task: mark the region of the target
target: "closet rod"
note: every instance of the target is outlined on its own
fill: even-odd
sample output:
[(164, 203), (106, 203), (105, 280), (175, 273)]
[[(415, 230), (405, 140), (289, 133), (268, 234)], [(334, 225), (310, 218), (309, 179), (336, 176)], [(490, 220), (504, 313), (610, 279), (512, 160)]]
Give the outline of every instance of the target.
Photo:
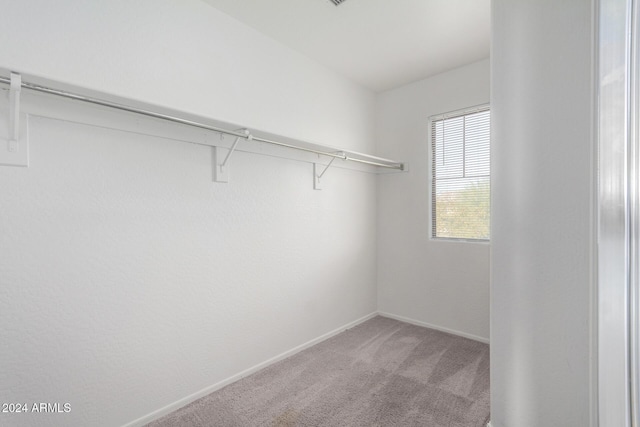
[[(234, 131), (206, 124), (148, 110), (136, 108), (121, 104), (99, 99), (23, 81), (20, 85), (26, 89), (102, 106), (181, 124), (213, 131), (220, 133), (243, 138), (247, 138), (247, 134), (238, 131)], [(404, 164), (397, 162), (368, 155), (358, 154), (360, 156), (364, 156), (375, 159), (380, 161), (369, 160), (348, 156), (348, 150), (336, 150), (340, 153), (323, 151), (299, 146), (269, 139), (253, 136), (251, 140), (265, 143), (293, 149), (365, 164), (393, 169), (404, 170)], [(0, 83), (11, 84), (11, 79), (0, 75)]]

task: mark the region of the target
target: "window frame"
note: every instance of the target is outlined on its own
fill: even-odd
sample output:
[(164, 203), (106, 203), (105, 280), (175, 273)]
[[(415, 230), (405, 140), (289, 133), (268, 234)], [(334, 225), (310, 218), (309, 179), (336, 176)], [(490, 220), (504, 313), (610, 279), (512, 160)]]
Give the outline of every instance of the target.
[[(429, 241), (457, 243), (468, 243), (484, 245), (489, 245), (491, 241), (491, 230), (489, 233), (489, 239), (484, 239), (455, 238), (451, 237), (438, 237), (434, 235), (433, 218), (433, 184), (434, 179), (433, 174), (433, 145), (432, 137), (433, 123), (440, 120), (465, 115), (471, 114), (487, 110), (491, 111), (490, 103), (484, 103), (473, 106), (438, 114), (432, 115), (428, 117), (427, 149), (428, 171), (428, 229)], [(490, 151), (491, 149), (491, 140), (490, 142)], [(489, 177), (492, 176), (490, 171)]]

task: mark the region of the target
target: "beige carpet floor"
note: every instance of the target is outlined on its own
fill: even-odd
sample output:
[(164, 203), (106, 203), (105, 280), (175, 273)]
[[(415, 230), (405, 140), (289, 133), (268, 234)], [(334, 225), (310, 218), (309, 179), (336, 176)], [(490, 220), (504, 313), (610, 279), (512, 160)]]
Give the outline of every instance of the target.
[(489, 417), (489, 346), (483, 343), (382, 317), (376, 317), (357, 326), (208, 395), (150, 424), (151, 427), (198, 426), (250, 427), (257, 426), (290, 427), (297, 426), (358, 426), (485, 427)]

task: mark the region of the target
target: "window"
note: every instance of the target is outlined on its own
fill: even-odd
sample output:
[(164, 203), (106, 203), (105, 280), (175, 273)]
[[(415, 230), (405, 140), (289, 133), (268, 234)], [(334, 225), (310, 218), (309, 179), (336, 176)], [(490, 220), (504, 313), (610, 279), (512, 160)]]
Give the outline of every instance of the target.
[(470, 110), (431, 118), (431, 172), (432, 184), (431, 195), (432, 207), (432, 238), (488, 240), (490, 236), (490, 113), (488, 105)]

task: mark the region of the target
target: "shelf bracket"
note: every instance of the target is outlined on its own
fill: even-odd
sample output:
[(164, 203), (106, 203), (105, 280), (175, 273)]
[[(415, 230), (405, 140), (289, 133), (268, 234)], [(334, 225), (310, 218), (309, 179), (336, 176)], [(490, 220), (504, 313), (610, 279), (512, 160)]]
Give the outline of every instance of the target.
[[(214, 158), (215, 169), (214, 176), (214, 182), (228, 183), (229, 177), (229, 161), (236, 149), (239, 142), (242, 137), (237, 135), (236, 138), (230, 149), (223, 148), (218, 146), (214, 147), (215, 151)], [(252, 140), (253, 137), (248, 129), (242, 129), (238, 131), (245, 135), (244, 137), (248, 141)]]
[(21, 78), (20, 74), (15, 73), (11, 73), (11, 79), (9, 97), (9, 151), (17, 151), (18, 139), (19, 139), (20, 107)]
[(20, 97), (22, 85), (21, 75), (17, 73), (12, 72), (10, 76), (9, 101), (9, 108), (8, 121), (6, 124), (6, 133), (7, 137), (5, 146), (0, 146), (0, 165), (13, 166), (28, 166), (28, 145), (27, 118), (26, 114), (21, 114), (20, 109)]
[[(314, 177), (314, 190), (321, 190), (322, 188), (321, 179), (330, 167), (337, 157), (332, 157), (328, 164), (324, 168), (319, 174), (318, 172), (322, 165), (317, 163), (314, 163), (313, 173)], [(347, 156), (343, 153), (337, 153), (344, 158)]]

